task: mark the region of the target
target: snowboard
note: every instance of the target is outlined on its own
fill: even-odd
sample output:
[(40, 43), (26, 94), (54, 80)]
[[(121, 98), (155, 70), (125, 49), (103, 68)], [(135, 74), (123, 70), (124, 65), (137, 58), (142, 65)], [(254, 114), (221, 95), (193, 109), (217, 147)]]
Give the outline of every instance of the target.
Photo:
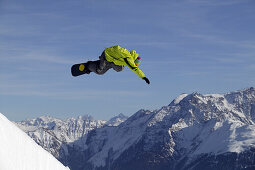
[(86, 67), (87, 67), (87, 63), (82, 63), (78, 64), (74, 64), (71, 68), (71, 70), (72, 76), (76, 77), (77, 76), (84, 75), (82, 74), (87, 74), (89, 72)]

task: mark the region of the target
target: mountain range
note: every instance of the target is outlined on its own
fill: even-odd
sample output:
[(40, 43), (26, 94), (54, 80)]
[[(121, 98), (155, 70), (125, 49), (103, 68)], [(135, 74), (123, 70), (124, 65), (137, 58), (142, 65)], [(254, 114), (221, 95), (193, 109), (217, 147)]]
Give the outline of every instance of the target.
[(30, 136), (40, 145), (52, 154), (65, 165), (70, 167), (71, 170), (165, 170), (182, 170), (187, 169), (204, 170), (225, 169), (223, 170), (244, 169), (255, 169), (255, 89), (252, 87), (247, 89), (231, 92), (224, 94), (202, 94), (198, 93), (186, 94), (182, 94), (174, 100), (168, 105), (156, 110), (140, 110), (128, 118), (124, 115), (120, 115), (109, 121), (95, 120), (89, 116), (68, 119), (64, 121), (50, 117), (42, 117), (15, 123)]
[[(24, 120), (19, 122), (14, 122), (17, 126), (25, 132), (37, 143), (50, 153), (57, 158), (64, 155), (68, 154), (67, 145), (71, 144), (77, 141), (81, 138), (86, 138), (87, 133), (95, 128), (99, 128), (105, 125), (110, 126), (117, 126), (128, 118), (124, 114), (119, 114), (108, 121), (100, 120), (96, 120), (91, 116), (87, 115), (81, 116), (76, 117), (78, 118), (70, 118), (63, 120), (49, 116), (42, 116), (37, 118)], [(78, 145), (83, 145), (83, 143), (75, 143)]]

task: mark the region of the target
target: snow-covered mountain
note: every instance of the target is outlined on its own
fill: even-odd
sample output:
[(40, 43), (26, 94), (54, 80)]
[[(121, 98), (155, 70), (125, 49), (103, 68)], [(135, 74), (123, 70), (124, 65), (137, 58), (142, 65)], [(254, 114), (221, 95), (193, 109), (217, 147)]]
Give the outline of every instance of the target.
[(140, 170), (169, 170), (198, 169), (205, 170), (222, 169), (226, 170), (239, 169), (255, 169), (255, 88), (250, 88), (225, 94), (211, 94), (203, 95), (198, 93), (186, 94), (182, 94), (174, 100), (167, 106), (155, 111), (143, 110), (139, 111), (122, 123), (117, 126), (101, 126), (92, 130), (86, 135), (65, 146), (65, 154), (60, 154), (59, 159), (63, 164), (67, 165), (73, 170)]
[(112, 118), (108, 121), (107, 120), (106, 125), (111, 126), (117, 126), (128, 119), (128, 117), (121, 113), (120, 114)]
[(56, 159), (50, 154), (32, 140), (27, 134), (22, 131), (0, 113), (0, 147), (1, 145), (0, 154), (0, 170), (57, 170), (68, 170), (68, 168), (64, 166)]
[[(141, 110), (136, 113), (118, 126), (112, 127), (103, 127), (91, 131), (85, 141), (86, 147), (73, 149), (70, 153), (69, 165), (76, 170), (88, 169), (93, 170), (131, 170), (151, 170), (155, 169), (160, 170), (199, 169), (255, 169), (255, 93), (255, 88), (250, 88), (245, 90), (224, 94), (219, 94), (203, 95), (198, 93), (194, 93), (189, 95), (183, 94), (168, 105), (156, 111)], [(73, 162), (81, 162), (79, 166), (73, 164)]]
[[(126, 115), (120, 114), (116, 116), (108, 121), (100, 120), (94, 120), (92, 116), (87, 115), (83, 116), (80, 116), (76, 118), (70, 118), (63, 120), (55, 118), (48, 116), (43, 116), (38, 118), (32, 119), (28, 119), (24, 121), (19, 122), (15, 122), (16, 125), (24, 131), (46, 150), (57, 158), (64, 155), (68, 155), (67, 145), (76, 141), (81, 138), (86, 138), (87, 133), (95, 128), (99, 128), (105, 125), (112, 126), (116, 126), (127, 119)], [(76, 143), (76, 145), (83, 145), (83, 143)]]

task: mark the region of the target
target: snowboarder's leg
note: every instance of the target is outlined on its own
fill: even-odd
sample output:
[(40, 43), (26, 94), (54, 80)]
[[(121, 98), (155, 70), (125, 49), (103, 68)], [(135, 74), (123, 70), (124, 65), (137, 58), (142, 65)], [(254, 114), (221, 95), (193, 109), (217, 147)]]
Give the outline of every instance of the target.
[(103, 70), (104, 66), (105, 67), (109, 68), (108, 67), (112, 68), (117, 72), (119, 72), (123, 70), (124, 68), (124, 66), (115, 65), (113, 62), (108, 62), (105, 58), (105, 56), (104, 51), (99, 58), (100, 60), (100, 64), (98, 70), (98, 71)]
[(112, 68), (116, 71), (119, 72), (123, 70), (124, 68), (124, 66), (120, 66), (113, 64), (115, 63), (109, 62), (105, 59), (105, 56), (104, 51), (99, 58), (101, 60), (93, 61), (89, 61), (87, 65), (88, 70), (97, 74), (101, 75), (108, 71), (108, 70)]
[(93, 61), (88, 63), (88, 68), (90, 71), (100, 75), (104, 74), (106, 72), (111, 68), (110, 63), (109, 65), (105, 59), (105, 61), (99, 60), (95, 61)]
[(124, 66), (115, 65), (114, 63), (111, 63), (111, 67), (117, 72), (119, 72), (123, 70), (124, 68)]
[(99, 65), (97, 69), (97, 72), (101, 73), (99, 72), (104, 72), (105, 69), (106, 71), (105, 72), (110, 69), (110, 63), (105, 59), (105, 55), (104, 52), (100, 55), (102, 56), (99, 56), (100, 61)]

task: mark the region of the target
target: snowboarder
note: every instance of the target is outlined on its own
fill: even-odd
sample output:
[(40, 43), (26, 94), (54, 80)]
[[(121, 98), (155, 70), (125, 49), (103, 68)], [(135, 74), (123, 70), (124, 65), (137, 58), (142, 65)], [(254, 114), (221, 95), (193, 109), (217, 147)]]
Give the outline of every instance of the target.
[(86, 63), (77, 64), (73, 65), (71, 70), (73, 76), (78, 76), (84, 74), (90, 74), (90, 72), (93, 72), (99, 75), (102, 75), (110, 69), (112, 68), (116, 71), (119, 72), (123, 70), (124, 69), (124, 65), (126, 65), (135, 73), (142, 79), (146, 81), (147, 84), (151, 84), (149, 80), (139, 68), (137, 67), (140, 63), (140, 61), (141, 57), (137, 54), (135, 50), (130, 51), (130, 52), (126, 49), (119, 46), (114, 46), (105, 49), (97, 61), (89, 61)]

